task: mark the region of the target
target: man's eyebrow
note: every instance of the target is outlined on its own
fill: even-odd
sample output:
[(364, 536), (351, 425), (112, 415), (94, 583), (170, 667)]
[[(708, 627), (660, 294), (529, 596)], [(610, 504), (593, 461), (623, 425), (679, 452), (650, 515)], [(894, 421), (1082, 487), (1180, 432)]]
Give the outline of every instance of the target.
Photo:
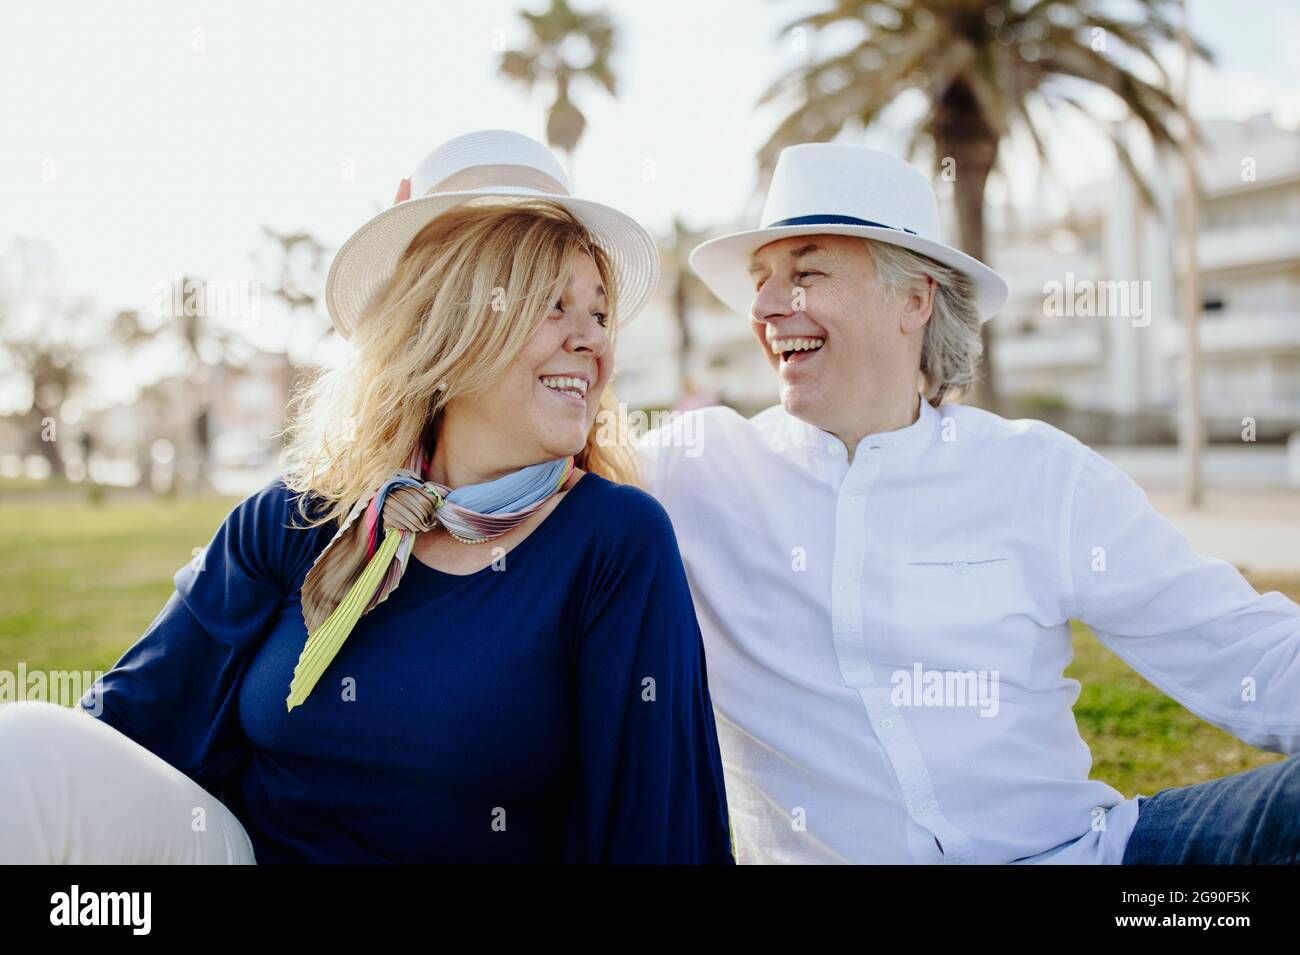
[[(804, 256), (817, 252), (823, 251), (823, 247), (814, 242), (810, 242), (793, 249), (788, 253), (788, 257), (792, 260), (796, 260)], [(748, 271), (751, 274), (761, 270), (763, 266), (755, 262), (751, 262)]]

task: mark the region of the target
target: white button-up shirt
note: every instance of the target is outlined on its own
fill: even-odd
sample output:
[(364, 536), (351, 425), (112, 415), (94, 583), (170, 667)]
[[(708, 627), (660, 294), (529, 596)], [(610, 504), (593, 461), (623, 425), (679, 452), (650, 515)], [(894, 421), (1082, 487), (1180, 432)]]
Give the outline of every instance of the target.
[(1081, 684), (1062, 675), (1072, 656), (1070, 619), (1084, 620), (1102, 642), (1157, 687), (1209, 722), (1256, 747), (1290, 754), (1300, 749), (1300, 608), (1277, 593), (1257, 594), (1231, 564), (1198, 555), (1123, 472), (1070, 436), (1041, 422), (1006, 420), (981, 410), (920, 402), (920, 416), (910, 427), (861, 439), (850, 462), (842, 441), (774, 406), (748, 420), (725, 406), (695, 410), (643, 436), (638, 444), (656, 495), (674, 522), (704, 638), (738, 862), (1021, 863), (1119, 863), (1137, 817), (1137, 800), (1090, 776), (1091, 756), (1072, 715)]

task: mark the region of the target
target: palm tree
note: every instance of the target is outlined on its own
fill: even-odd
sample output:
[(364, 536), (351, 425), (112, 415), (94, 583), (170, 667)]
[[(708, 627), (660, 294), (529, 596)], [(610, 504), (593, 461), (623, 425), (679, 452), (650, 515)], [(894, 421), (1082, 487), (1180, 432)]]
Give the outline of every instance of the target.
[(672, 231), (660, 245), (663, 274), (671, 277), (671, 292), (670, 297), (673, 316), (679, 332), (678, 367), (679, 393), (684, 399), (694, 387), (690, 374), (694, 341), (692, 334), (690, 314), (692, 305), (700, 300), (704, 286), (688, 264), (689, 252), (705, 238), (704, 232), (688, 227), (679, 217), (674, 216)]
[(571, 98), (571, 88), (575, 80), (592, 80), (612, 96), (616, 95), (616, 81), (611, 64), (617, 34), (610, 19), (604, 12), (580, 13), (570, 8), (565, 0), (552, 0), (550, 8), (540, 15), (520, 10), (520, 16), (529, 24), (530, 36), (524, 49), (507, 51), (502, 54), (498, 68), (502, 75), (521, 84), (530, 91), (539, 84), (554, 86), (554, 99), (548, 111), (547, 142), (570, 157), (586, 127), (586, 119)]
[[(1155, 41), (1178, 41), (1178, 26), (1166, 12), (1170, 0), (1137, 0), (1143, 18), (1130, 21), (1111, 16), (1106, 0), (833, 0), (828, 10), (799, 18), (786, 27), (813, 33), (852, 24), (864, 29), (862, 39), (846, 51), (795, 68), (775, 82), (759, 103), (795, 94), (802, 103), (783, 120), (759, 153), (760, 168), (769, 171), (782, 147), (798, 142), (830, 140), (849, 123), (871, 124), (898, 95), (915, 88), (926, 97), (927, 111), (910, 136), (906, 153), (911, 160), (925, 136), (933, 141), (935, 163), (951, 158), (956, 172), (954, 190), (960, 245), (970, 256), (985, 258), (984, 189), (998, 157), (999, 145), (1014, 122), (1027, 130), (1043, 168), (1051, 168), (1043, 137), (1028, 108), (1033, 101), (1078, 111), (1105, 130), (1148, 207), (1155, 204), (1122, 139), (1081, 105), (1068, 80), (1082, 80), (1111, 90), (1141, 122), (1157, 145), (1178, 145), (1164, 119), (1178, 109), (1166, 71), (1152, 51)], [(983, 391), (971, 397), (987, 407), (997, 407), (989, 324), (984, 325)], [(1149, 82), (1113, 57), (1112, 44), (1121, 48), (1124, 58), (1152, 66), (1160, 82)], [(1211, 53), (1197, 42), (1196, 53), (1209, 62)]]
[[(269, 290), (272, 296), (288, 307), (291, 327), (294, 331), (303, 330), (307, 345), (294, 345), (302, 340), (296, 335), (291, 335), (284, 351), (295, 364), (310, 361), (320, 344), (337, 334), (322, 305), (329, 250), (314, 234), (304, 230), (282, 232), (263, 224), (261, 229), (266, 242), (252, 257), (260, 273), (271, 275)], [(306, 315), (306, 322), (297, 321), (300, 312)]]

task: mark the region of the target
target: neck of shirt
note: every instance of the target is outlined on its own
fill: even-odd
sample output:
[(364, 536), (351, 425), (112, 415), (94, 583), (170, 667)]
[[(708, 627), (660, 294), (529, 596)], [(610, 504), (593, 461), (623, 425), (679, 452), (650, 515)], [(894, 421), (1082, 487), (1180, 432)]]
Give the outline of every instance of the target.
[(929, 444), (937, 433), (941, 417), (939, 411), (923, 398), (919, 398), (919, 410), (915, 421), (903, 428), (865, 435), (853, 449), (848, 449), (843, 441), (833, 434), (786, 413), (791, 425), (791, 433), (794, 440), (819, 455), (852, 463), (853, 459), (863, 452), (894, 453), (917, 450)]

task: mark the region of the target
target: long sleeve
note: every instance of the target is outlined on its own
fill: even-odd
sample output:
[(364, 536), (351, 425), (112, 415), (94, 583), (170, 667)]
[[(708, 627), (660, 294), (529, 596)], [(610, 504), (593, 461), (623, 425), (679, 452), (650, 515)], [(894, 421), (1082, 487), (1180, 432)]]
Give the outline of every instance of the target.
[(269, 629), (285, 598), (287, 568), (303, 557), (302, 547), (311, 532), (287, 527), (293, 507), (292, 496), (277, 478), (237, 505), (224, 520), (205, 549), (174, 574), (175, 590), (145, 632), (81, 699), (81, 706), (217, 794), (224, 776), (237, 764), (246, 746), (236, 709), (241, 675), (251, 650)]
[(1069, 530), (1063, 570), (1075, 617), (1090, 625), (1100, 640), (1153, 684), (1205, 720), (1259, 749), (1290, 754), (1300, 750), (1300, 607), (1277, 592), (1258, 594), (1230, 563), (1197, 554), (1183, 535), (1152, 508), (1144, 493), (1127, 475), (1095, 452), (1082, 447), (1073, 469), (1073, 492), (1067, 494), (1062, 526)]
[(641, 436), (633, 445), (634, 450), (638, 457), (644, 482), (649, 493), (657, 499), (661, 498), (661, 481), (663, 466), (664, 449), (659, 443), (662, 432), (657, 430)]
[(638, 489), (623, 488), (627, 501), (617, 521), (619, 529), (598, 555), (583, 612), (584, 624), (576, 659), (580, 759), (579, 796), (570, 825), (567, 861), (595, 863), (732, 863), (722, 767), (706, 673), (703, 645), (672, 525), (662, 507)]
[(692, 410), (672, 416), (669, 421), (642, 434), (634, 441), (633, 446), (638, 457), (643, 480), (647, 490), (653, 497), (662, 502), (667, 500), (683, 458), (699, 457), (703, 453), (706, 437), (710, 432), (723, 436), (727, 425), (742, 420), (732, 409), (724, 406), (713, 406)]

